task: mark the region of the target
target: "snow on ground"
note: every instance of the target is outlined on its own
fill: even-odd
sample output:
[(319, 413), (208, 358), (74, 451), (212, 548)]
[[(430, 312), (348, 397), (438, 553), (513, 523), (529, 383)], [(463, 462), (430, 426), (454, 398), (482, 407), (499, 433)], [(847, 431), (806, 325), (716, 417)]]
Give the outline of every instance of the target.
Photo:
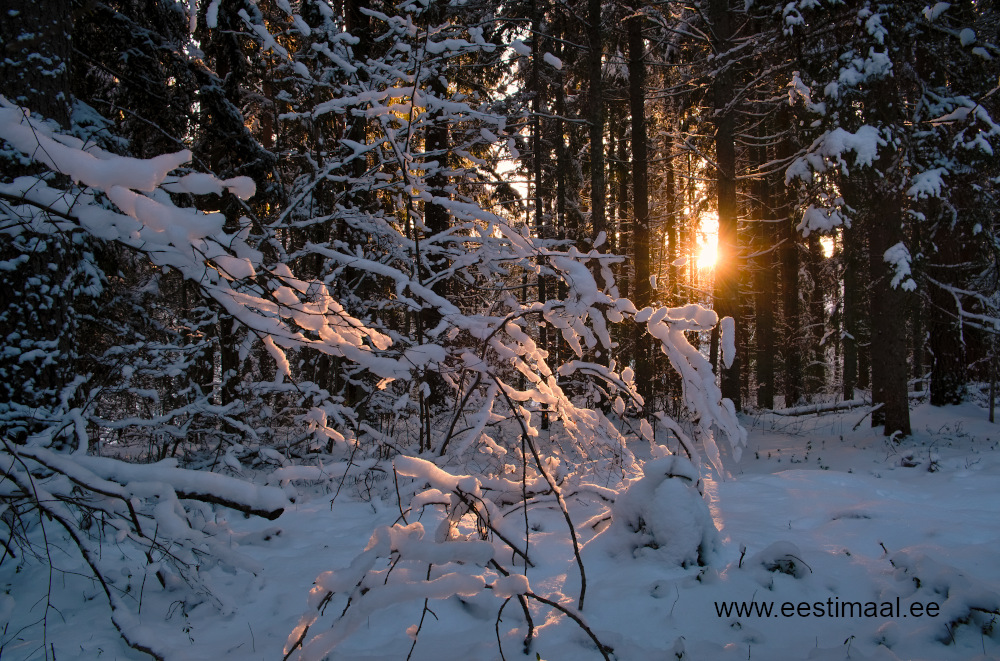
[[(873, 659), (992, 659), (1000, 656), (1000, 472), (1000, 426), (986, 422), (985, 411), (971, 404), (939, 410), (922, 403), (913, 412), (914, 435), (898, 446), (871, 429), (864, 410), (788, 418), (769, 415), (743, 418), (750, 440), (739, 465), (727, 460), (730, 476), (705, 481), (709, 510), (720, 532), (708, 566), (676, 567), (656, 548), (627, 553), (581, 524), (588, 584), (583, 615), (594, 632), (619, 660), (676, 659)], [(341, 493), (331, 509), (329, 493), (312, 493), (272, 522), (230, 515), (228, 532), (245, 553), (267, 568), (258, 577), (216, 566), (208, 571), (220, 603), (182, 601), (152, 578), (135, 577), (129, 592), (141, 606), (142, 623), (173, 642), (179, 659), (280, 659), (287, 637), (304, 611), (313, 580), (323, 571), (347, 566), (364, 548), (375, 525), (390, 525), (399, 514), (396, 501), (360, 495), (392, 492), (389, 484), (369, 492)], [(0, 567), (2, 659), (54, 658), (60, 661), (147, 658), (125, 647), (112, 628), (103, 594), (85, 575), (85, 567), (60, 544), (52, 544), (52, 574), (41, 563), (7, 558)], [(525, 617), (512, 600), (497, 623), (498, 598), (482, 593), (474, 598), (433, 601), (411, 658), (439, 661), (500, 659), (498, 632), (505, 659), (601, 659), (597, 649), (575, 623), (543, 606), (532, 611), (538, 632), (529, 658), (521, 653)], [(530, 510), (532, 554), (537, 566), (527, 572), (533, 591), (572, 606), (581, 586), (562, 516), (550, 501), (541, 501)], [(420, 618), (422, 602), (396, 604), (374, 614), (331, 655), (339, 660), (405, 659), (413, 643), (406, 630)], [(578, 525), (607, 511), (598, 498), (576, 498), (569, 507)], [(698, 520), (682, 490), (668, 489), (666, 497), (678, 503), (675, 520)], [(722, 605), (752, 603), (773, 609), (769, 616), (717, 612)], [(847, 617), (851, 603), (877, 610), (874, 617)], [(53, 607), (45, 609), (50, 584)], [(104, 553), (123, 552), (106, 545)]]

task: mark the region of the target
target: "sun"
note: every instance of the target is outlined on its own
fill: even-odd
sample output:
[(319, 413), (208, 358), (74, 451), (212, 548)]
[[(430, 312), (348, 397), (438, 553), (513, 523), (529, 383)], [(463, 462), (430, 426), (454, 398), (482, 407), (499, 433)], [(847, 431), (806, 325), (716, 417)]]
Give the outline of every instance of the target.
[(698, 270), (708, 270), (713, 268), (716, 264), (718, 256), (717, 244), (716, 237), (712, 236), (710, 241), (700, 244), (700, 247), (696, 262)]
[(700, 221), (700, 225), (697, 237), (698, 250), (696, 263), (698, 270), (710, 270), (715, 267), (718, 259), (718, 216), (713, 213), (703, 213)]

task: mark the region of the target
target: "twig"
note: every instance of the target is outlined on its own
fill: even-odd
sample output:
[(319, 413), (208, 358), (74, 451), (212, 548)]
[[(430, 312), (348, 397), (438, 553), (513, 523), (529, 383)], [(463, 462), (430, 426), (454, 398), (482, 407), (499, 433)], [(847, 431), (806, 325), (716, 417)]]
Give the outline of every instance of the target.
[(484, 517), (475, 503), (467, 493), (456, 487), (453, 491), (472, 512), (476, 513), (478, 517), (487, 528), (510, 548), (516, 554), (523, 558), (527, 566), (535, 566), (528, 556), (527, 552), (520, 549), (491, 523), (488, 518)]
[[(416, 632), (414, 633), (412, 645), (406, 658), (406, 661), (410, 661), (410, 659), (418, 641), (418, 637), (421, 631), (427, 613), (430, 612), (437, 620), (437, 616), (428, 608), (429, 599), (425, 598), (421, 615)], [(429, 562), (426, 575), (426, 580), (430, 580), (431, 572), (433, 565)]]
[[(8, 474), (25, 495), (32, 498), (39, 511), (59, 523), (72, 539), (94, 576), (101, 585), (105, 593), (112, 612), (112, 623), (126, 643), (133, 649), (145, 653), (159, 661), (165, 661), (165, 657), (148, 645), (137, 640), (129, 635), (121, 621), (120, 614), (126, 611), (122, 602), (113, 592), (100, 569), (89, 545), (80, 535), (75, 523), (67, 520), (63, 512), (49, 504), (59, 502), (47, 494), (42, 498), (33, 479), (28, 475), (11, 469)], [(15, 459), (25, 467), (21, 458), (15, 454)]]
[(495, 623), (495, 629), (498, 646), (498, 650), (502, 661), (506, 661), (506, 658), (503, 652), (502, 646), (502, 642), (500, 634), (500, 627), (502, 612), (511, 599), (509, 596), (503, 603), (498, 611)]
[(558, 603), (530, 592), (526, 592), (524, 596), (530, 598), (547, 605), (561, 612), (575, 621), (578, 625), (591, 639), (594, 642), (605, 661), (611, 661), (609, 654), (613, 649), (604, 645), (577, 613)]
[(498, 378), (491, 374), (491, 376), (506, 400), (522, 429), (522, 440), (530, 449), (538, 469), (556, 496), (563, 516), (567, 523), (570, 532), (574, 553), (581, 579), (581, 588), (578, 603), (579, 610), (583, 609), (586, 586), (586, 575), (579, 547), (578, 537), (560, 489), (542, 463), (536, 447), (531, 438), (526, 425), (521, 415)]
[[(524, 595), (516, 595), (523, 611), (528, 625), (528, 631), (525, 637), (523, 651), (526, 655), (530, 651), (531, 645), (534, 635), (535, 628), (533, 620)], [(510, 572), (497, 563), (493, 558), (488, 562), (493, 568), (505, 577), (511, 576)]]
[(851, 431), (856, 431), (861, 424), (867, 417), (884, 406), (883, 402), (878, 404), (871, 408), (872, 409), (863, 415), (853, 427)]

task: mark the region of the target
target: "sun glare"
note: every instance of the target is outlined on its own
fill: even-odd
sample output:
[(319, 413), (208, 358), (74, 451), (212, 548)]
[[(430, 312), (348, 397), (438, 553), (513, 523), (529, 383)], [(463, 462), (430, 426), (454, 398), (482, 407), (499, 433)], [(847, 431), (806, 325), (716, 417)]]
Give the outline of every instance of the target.
[(696, 265), (699, 270), (710, 270), (715, 267), (718, 257), (718, 216), (713, 213), (706, 213), (701, 215), (699, 231), (697, 235), (697, 251)]
[(712, 236), (710, 242), (700, 243), (699, 253), (697, 257), (697, 268), (703, 270), (711, 269), (715, 266), (718, 254), (717, 249), (717, 243), (714, 239), (717, 237)]
[(824, 256), (824, 257), (828, 258), (832, 257), (835, 251), (835, 244), (834, 237), (830, 236), (824, 236), (820, 238), (820, 242)]

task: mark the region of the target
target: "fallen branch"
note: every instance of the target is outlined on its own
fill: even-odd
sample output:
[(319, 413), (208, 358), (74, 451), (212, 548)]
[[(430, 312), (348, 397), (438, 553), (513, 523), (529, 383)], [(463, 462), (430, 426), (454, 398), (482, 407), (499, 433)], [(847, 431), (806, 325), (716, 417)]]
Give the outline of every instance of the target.
[[(827, 402), (810, 404), (782, 409), (774, 409), (769, 412), (784, 417), (792, 417), (833, 412), (844, 410), (850, 410), (864, 406), (868, 406), (872, 403), (867, 399), (862, 398), (860, 399), (844, 400), (836, 402)], [(928, 391), (915, 391), (908, 393), (908, 399), (918, 399), (927, 395)]]

